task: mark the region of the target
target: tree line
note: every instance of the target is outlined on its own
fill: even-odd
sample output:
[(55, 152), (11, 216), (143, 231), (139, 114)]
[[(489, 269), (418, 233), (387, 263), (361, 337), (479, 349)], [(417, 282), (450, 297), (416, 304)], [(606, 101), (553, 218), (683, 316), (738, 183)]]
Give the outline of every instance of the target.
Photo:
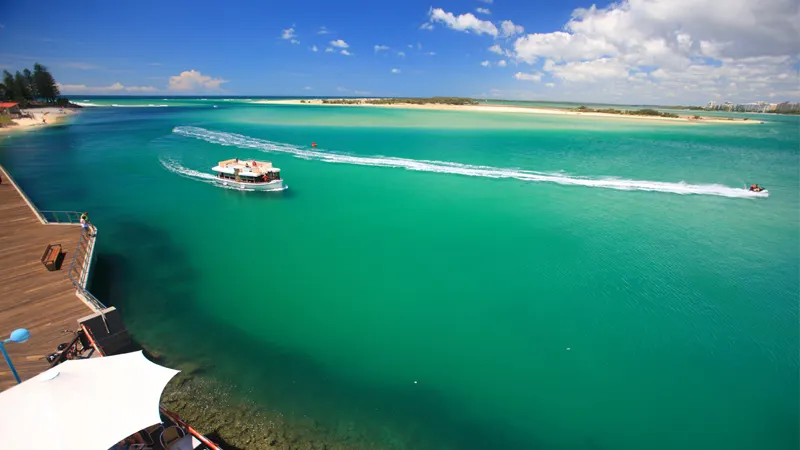
[(20, 103), (23, 107), (37, 102), (56, 103), (60, 94), (58, 86), (54, 78), (44, 65), (36, 63), (33, 67), (33, 71), (26, 68), (22, 72), (18, 71), (13, 75), (5, 69), (3, 72), (3, 78), (0, 84), (0, 99)]

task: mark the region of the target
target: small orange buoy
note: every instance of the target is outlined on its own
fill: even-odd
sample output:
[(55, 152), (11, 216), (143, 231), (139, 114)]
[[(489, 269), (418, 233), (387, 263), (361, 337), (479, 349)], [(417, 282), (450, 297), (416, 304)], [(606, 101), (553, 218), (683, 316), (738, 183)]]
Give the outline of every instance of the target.
[(312, 147), (316, 147), (318, 145), (314, 142), (312, 142)]

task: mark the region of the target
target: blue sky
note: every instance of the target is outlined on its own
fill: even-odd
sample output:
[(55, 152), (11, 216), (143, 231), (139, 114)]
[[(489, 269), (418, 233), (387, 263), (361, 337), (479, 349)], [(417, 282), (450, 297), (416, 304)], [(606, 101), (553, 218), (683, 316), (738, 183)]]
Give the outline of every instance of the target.
[[(468, 0), (377, 2), (364, 0), (224, 3), (203, 5), (196, 2), (144, 1), (135, 2), (55, 1), (15, 2), (5, 6), (0, 22), (0, 69), (17, 70), (38, 61), (50, 67), (66, 94), (171, 94), (407, 96), (453, 95), (492, 98), (662, 103), (703, 102), (714, 99), (742, 101), (800, 99), (797, 74), (800, 45), (791, 36), (800, 20), (794, 0), (766, 0), (754, 6), (750, 0), (629, 0), (614, 4), (577, 1)], [(39, 26), (43, 10), (61, 26)]]

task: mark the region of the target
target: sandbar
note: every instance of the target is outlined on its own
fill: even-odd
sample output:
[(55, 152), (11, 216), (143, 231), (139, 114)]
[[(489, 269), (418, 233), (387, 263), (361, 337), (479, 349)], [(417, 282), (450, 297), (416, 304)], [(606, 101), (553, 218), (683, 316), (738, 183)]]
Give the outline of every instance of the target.
[(648, 121), (662, 121), (691, 124), (709, 123), (742, 124), (763, 123), (762, 121), (733, 118), (705, 117), (690, 115), (675, 117), (641, 116), (626, 114), (616, 114), (597, 112), (584, 112), (567, 109), (532, 107), (513, 105), (481, 104), (477, 105), (456, 105), (433, 103), (423, 104), (409, 103), (377, 104), (363, 103), (373, 99), (368, 98), (354, 99), (347, 99), (324, 99), (330, 101), (335, 100), (358, 101), (363, 102), (346, 104), (336, 103), (323, 103), (323, 99), (295, 99), (273, 100), (255, 100), (251, 103), (261, 104), (284, 105), (333, 106), (366, 107), (412, 109), (450, 111), (462, 111), (477, 112), (561, 115), (641, 120)]

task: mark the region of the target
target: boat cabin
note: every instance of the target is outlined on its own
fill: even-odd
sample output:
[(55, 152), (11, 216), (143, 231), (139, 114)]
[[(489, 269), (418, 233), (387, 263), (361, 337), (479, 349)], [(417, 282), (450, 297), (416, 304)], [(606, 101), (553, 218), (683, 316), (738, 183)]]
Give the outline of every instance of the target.
[(217, 173), (218, 178), (229, 180), (241, 183), (267, 183), (281, 179), (280, 174), (280, 169), (273, 166), (271, 162), (266, 161), (248, 160), (242, 160), (236, 158), (218, 162), (218, 165), (211, 169)]

